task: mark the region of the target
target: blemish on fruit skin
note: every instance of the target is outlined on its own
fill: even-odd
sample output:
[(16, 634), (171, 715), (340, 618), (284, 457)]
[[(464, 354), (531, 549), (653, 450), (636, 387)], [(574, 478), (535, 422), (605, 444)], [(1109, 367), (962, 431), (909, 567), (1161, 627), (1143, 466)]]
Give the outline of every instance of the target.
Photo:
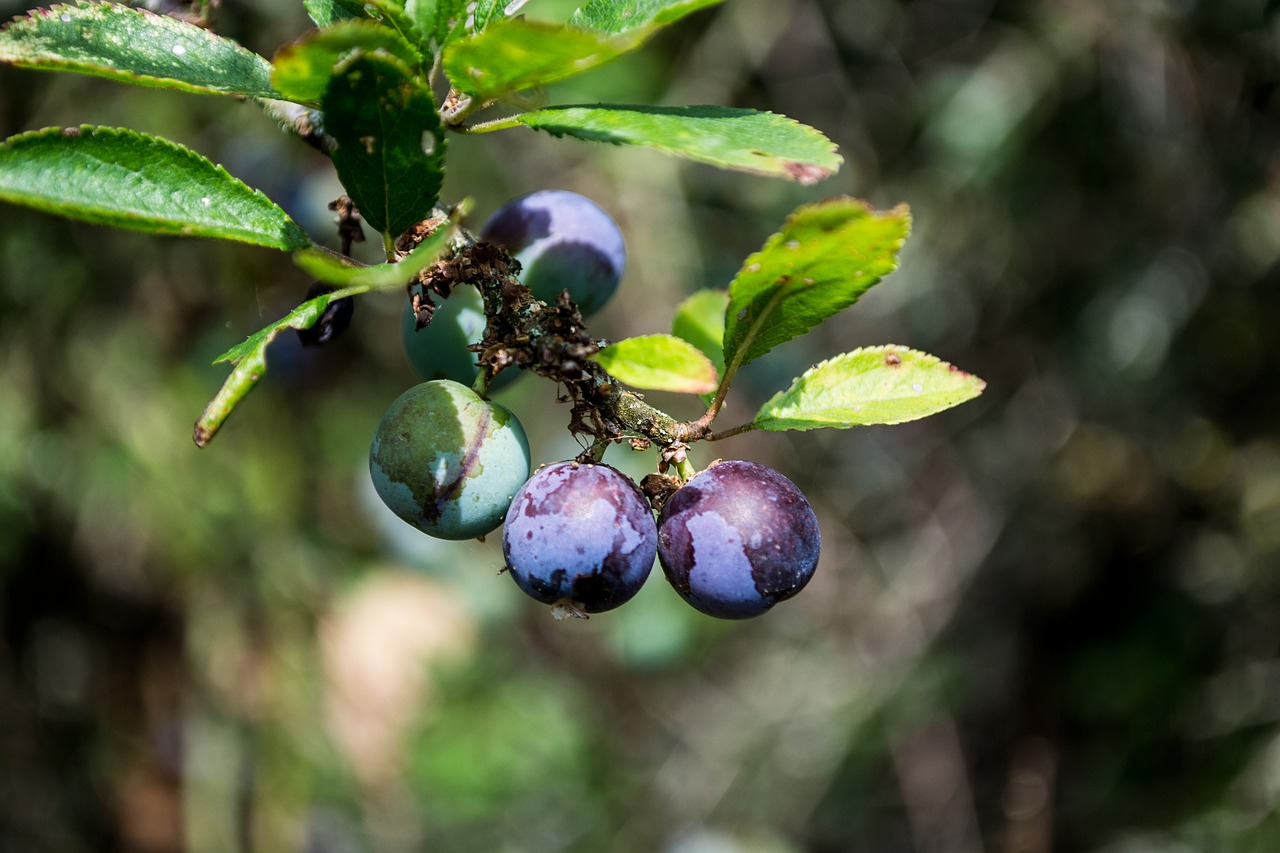
[(543, 468), (520, 489), (509, 511), (503, 533), (504, 556), (517, 584), (535, 599), (551, 604), (566, 598), (590, 614), (612, 609), (632, 598), (647, 577), (656, 553), (657, 530), (650, 509), (635, 484), (614, 469), (602, 464), (562, 462)]
[(431, 535), (448, 539), (464, 539), (482, 535), (497, 527), (528, 470), (528, 445), (518, 421), (505, 408), (482, 401), (463, 386), (445, 381), (424, 383), (404, 393), (388, 410), (375, 433), (370, 452), (370, 471), (380, 497), (398, 517)]
[(816, 567), (821, 541), (811, 506), (795, 486), (782, 475), (756, 463), (731, 460), (710, 466), (674, 494), (661, 513), (659, 531), (659, 558), (670, 583), (693, 607), (719, 618), (748, 618), (762, 613), (798, 592), (808, 581)]

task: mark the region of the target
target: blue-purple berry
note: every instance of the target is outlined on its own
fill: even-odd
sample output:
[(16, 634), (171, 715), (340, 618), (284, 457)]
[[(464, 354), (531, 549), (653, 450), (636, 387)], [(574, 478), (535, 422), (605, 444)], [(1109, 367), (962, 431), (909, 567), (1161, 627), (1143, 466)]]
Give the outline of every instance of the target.
[(820, 540), (817, 519), (807, 499), (787, 477), (765, 466), (750, 461), (727, 461), (712, 465), (679, 488), (666, 503), (659, 517), (658, 555), (666, 576), (678, 593), (693, 607), (711, 616), (732, 619), (755, 617), (798, 592), (810, 581), (819, 560)]
[(425, 382), (406, 391), (391, 404), (378, 425), (370, 449), (370, 472), (375, 489), (385, 504), (404, 521), (433, 536), (445, 539), (468, 539), (493, 531), (502, 521), (511, 501), (530, 471), (530, 453), (522, 425), (510, 411), (499, 405), (481, 398), (470, 389), (450, 380)]
[(521, 264), (520, 281), (531, 289), (536, 298), (552, 304), (566, 288), (584, 317), (598, 311), (615, 293), (624, 269), (626, 252), (622, 233), (610, 215), (594, 202), (580, 194), (563, 190), (541, 190), (511, 200), (496, 211), (483, 226), (480, 237), (505, 248)]
[(589, 614), (613, 609), (635, 596), (649, 575), (656, 555), (657, 530), (652, 511), (635, 483), (611, 466), (597, 463), (559, 462), (538, 469), (519, 490), (507, 513), (503, 533), (503, 547), (508, 569), (518, 586), (531, 597), (548, 604), (564, 603)]

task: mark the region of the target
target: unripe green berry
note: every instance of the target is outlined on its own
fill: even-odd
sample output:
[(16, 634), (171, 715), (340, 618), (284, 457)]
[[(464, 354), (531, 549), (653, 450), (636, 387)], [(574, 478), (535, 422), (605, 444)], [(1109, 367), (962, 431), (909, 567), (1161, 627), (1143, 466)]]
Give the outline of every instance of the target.
[(393, 402), (378, 425), (370, 448), (370, 472), (377, 494), (396, 515), (429, 535), (445, 539), (468, 539), (489, 533), (501, 523), (514, 495), (529, 475), (530, 455), (525, 432), (514, 414), (500, 405), (481, 398), (469, 388), (449, 380), (435, 380), (412, 387)]

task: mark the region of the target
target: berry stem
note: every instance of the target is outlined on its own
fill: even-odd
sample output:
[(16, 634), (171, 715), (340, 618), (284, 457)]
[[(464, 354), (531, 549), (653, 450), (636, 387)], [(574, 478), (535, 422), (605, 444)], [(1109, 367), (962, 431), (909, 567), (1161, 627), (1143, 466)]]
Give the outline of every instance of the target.
[(754, 422), (749, 422), (729, 429), (714, 433), (708, 434), (704, 439), (708, 441), (717, 441), (755, 430), (760, 427)]
[(698, 473), (690, 461), (685, 457), (681, 457), (674, 462), (678, 477), (684, 482), (687, 482)]

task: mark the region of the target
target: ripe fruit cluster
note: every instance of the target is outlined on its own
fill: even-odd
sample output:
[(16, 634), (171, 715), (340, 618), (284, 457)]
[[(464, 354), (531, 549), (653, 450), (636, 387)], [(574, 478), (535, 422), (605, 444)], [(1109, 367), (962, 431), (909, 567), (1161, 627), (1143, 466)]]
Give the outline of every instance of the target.
[[(377, 427), (370, 451), (370, 471), (378, 495), (400, 518), (432, 536), (454, 540), (482, 536), (503, 525), (502, 541), (507, 570), (522, 591), (562, 612), (581, 615), (612, 610), (634, 597), (649, 576), (656, 557), (677, 593), (694, 608), (712, 616), (734, 620), (758, 615), (797, 593), (811, 579), (818, 561), (820, 538), (814, 510), (792, 482), (777, 472), (751, 461), (717, 462), (670, 493), (657, 516), (640, 488), (621, 471), (597, 461), (565, 461), (543, 466), (530, 476), (530, 454), (524, 432), (514, 414), (467, 388), (477, 376), (473, 347), (485, 334), (485, 310), (475, 289), (462, 286), (437, 308), (429, 325), (417, 331), (414, 313), (406, 304), (404, 339), (408, 356), (418, 373), (429, 380), (406, 391), (392, 404)], [(626, 257), (620, 230), (606, 212), (584, 197), (564, 191), (542, 191), (518, 198), (499, 209), (482, 227), (482, 238), (500, 245), (520, 264), (520, 279), (540, 301), (554, 301), (565, 289), (584, 314), (599, 309), (616, 291)]]

